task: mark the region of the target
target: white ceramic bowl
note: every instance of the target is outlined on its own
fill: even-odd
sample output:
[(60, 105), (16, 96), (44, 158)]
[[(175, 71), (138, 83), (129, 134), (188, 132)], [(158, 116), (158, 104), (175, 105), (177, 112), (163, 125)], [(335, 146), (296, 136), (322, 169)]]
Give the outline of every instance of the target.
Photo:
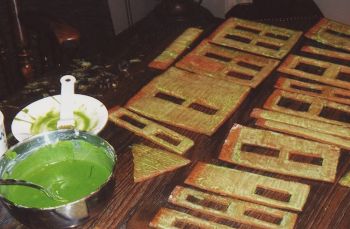
[[(20, 141), (32, 136), (43, 132), (55, 130), (57, 121), (59, 119), (60, 103), (61, 95), (56, 95), (41, 99), (30, 104), (20, 111), (15, 117), (12, 123), (11, 128), (13, 134), (16, 139)], [(92, 134), (98, 134), (105, 126), (108, 120), (108, 111), (102, 102), (92, 97), (79, 94), (75, 94), (73, 98), (74, 108), (74, 117), (76, 125), (75, 128), (82, 131), (86, 131)]]

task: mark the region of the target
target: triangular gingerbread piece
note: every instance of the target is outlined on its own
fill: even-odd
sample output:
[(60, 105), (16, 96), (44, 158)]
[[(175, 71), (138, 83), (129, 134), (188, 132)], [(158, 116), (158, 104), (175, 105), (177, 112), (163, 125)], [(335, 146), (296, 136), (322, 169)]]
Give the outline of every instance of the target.
[(339, 184), (346, 187), (350, 187), (350, 171), (349, 171), (339, 180)]
[(144, 145), (133, 145), (132, 148), (134, 167), (134, 182), (140, 182), (159, 175), (166, 172), (171, 171), (183, 166), (187, 165), (191, 161), (187, 159), (178, 155), (173, 154), (159, 149), (154, 148)]

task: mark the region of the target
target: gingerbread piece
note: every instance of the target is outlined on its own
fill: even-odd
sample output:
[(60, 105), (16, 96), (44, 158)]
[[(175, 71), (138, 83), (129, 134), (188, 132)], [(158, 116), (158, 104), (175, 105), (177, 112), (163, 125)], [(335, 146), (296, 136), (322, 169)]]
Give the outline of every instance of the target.
[(319, 97), (332, 101), (345, 104), (350, 105), (350, 91), (334, 87), (324, 85), (309, 83), (291, 79), (285, 78), (279, 78), (275, 85), (275, 87), (280, 89), (283, 90), (297, 93), (304, 94), (312, 96)]
[(251, 128), (239, 125), (235, 125), (231, 130), (220, 152), (219, 159), (232, 163), (256, 169), (288, 175), (317, 180), (332, 182), (335, 180), (337, 166), (340, 153), (340, 149), (334, 146), (301, 139), (270, 131)]
[(316, 97), (288, 92), (280, 90), (275, 90), (265, 103), (264, 106), (265, 109), (272, 110), (293, 115), (316, 120), (346, 127), (350, 127), (350, 105), (341, 104), (334, 102), (328, 101), (324, 99)]
[(330, 57), (342, 60), (349, 61), (350, 61), (350, 54), (348, 53), (347, 53), (336, 51), (320, 48), (312, 46), (303, 46), (301, 50), (302, 51), (307, 53), (319, 55), (321, 56)]
[(307, 79), (347, 89), (350, 87), (350, 67), (333, 63), (328, 62), (295, 55), (289, 55), (282, 65), (277, 69), (284, 73), (290, 74), (298, 77)]
[(260, 23), (236, 18), (229, 18), (210, 36), (210, 40), (214, 43), (249, 52), (270, 57), (281, 59), (291, 50), (302, 34), (302, 32)]
[(158, 56), (151, 62), (148, 66), (152, 68), (163, 70), (167, 69), (188, 47), (198, 38), (203, 31), (202, 29), (194, 28), (191, 27), (187, 29), (177, 38)]
[(116, 110), (110, 110), (109, 115), (109, 119), (117, 125), (122, 127), (131, 131), (135, 134), (153, 142), (162, 146), (170, 150), (179, 154), (183, 154), (193, 146), (194, 142), (190, 139), (178, 133), (140, 116), (123, 108), (119, 108)]
[(350, 187), (350, 171), (349, 171), (339, 180), (339, 184), (346, 187)]
[(305, 138), (317, 141), (324, 143), (331, 144), (340, 147), (344, 149), (350, 149), (350, 145), (349, 140), (336, 136), (315, 131), (314, 130), (298, 126), (295, 126), (281, 122), (274, 121), (272, 120), (258, 119), (255, 124), (258, 126), (276, 131), (282, 132), (286, 133), (291, 134)]
[(204, 39), (199, 46), (179, 61), (176, 66), (183, 69), (203, 75), (236, 83), (249, 86), (254, 88), (260, 84), (274, 69), (278, 65), (279, 61), (246, 53), (225, 48), (211, 44)]
[(172, 192), (168, 200), (173, 204), (205, 214), (238, 222), (244, 225), (267, 228), (281, 228), (290, 229), (294, 228), (297, 216), (296, 214), (259, 205), (248, 202), (212, 194), (208, 194), (203, 192), (188, 188), (177, 186)]
[(152, 220), (149, 225), (150, 227), (162, 229), (179, 228), (185, 228), (192, 227), (204, 229), (232, 229), (232, 227), (231, 227), (202, 219), (191, 215), (189, 214), (174, 210), (166, 208), (161, 208), (156, 215)]
[(329, 135), (333, 135), (341, 138), (341, 141), (346, 141), (346, 139), (350, 139), (350, 128), (320, 121), (283, 113), (278, 112), (274, 111), (255, 108), (250, 115), (251, 117), (259, 119), (270, 120), (287, 124), (293, 126), (297, 126), (308, 129), (311, 131), (314, 131), (318, 133), (323, 133)]
[(132, 150), (134, 166), (134, 182), (140, 182), (146, 180), (167, 172), (172, 171), (180, 167), (183, 167), (191, 161), (178, 155), (173, 154), (159, 149), (152, 148), (148, 146), (144, 145), (133, 145)]
[(214, 133), (217, 129), (238, 107), (247, 95), (250, 89), (244, 86), (231, 84), (221, 80), (195, 74), (175, 68), (170, 68), (164, 73), (154, 79), (137, 93), (127, 104), (127, 108), (135, 112), (159, 121), (195, 132), (210, 135)]
[(345, 24), (340, 23), (326, 18), (323, 18), (313, 27), (305, 34), (305, 36), (311, 39), (321, 43), (345, 50), (350, 51), (350, 26)]
[(260, 175), (219, 166), (199, 162), (192, 171), (185, 181), (184, 183), (209, 191), (256, 203), (273, 207), (300, 211), (302, 210), (308, 196), (310, 189), (308, 185), (303, 184)]

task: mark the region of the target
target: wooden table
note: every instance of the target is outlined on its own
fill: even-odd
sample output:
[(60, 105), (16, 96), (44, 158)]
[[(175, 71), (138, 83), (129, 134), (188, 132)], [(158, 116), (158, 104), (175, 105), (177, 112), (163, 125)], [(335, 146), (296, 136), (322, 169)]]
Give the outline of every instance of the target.
[[(201, 161), (229, 167), (307, 184), (311, 185), (311, 191), (303, 211), (299, 213), (296, 228), (350, 228), (350, 189), (337, 184), (337, 182), (349, 168), (350, 160), (349, 152), (343, 151), (339, 163), (336, 182), (332, 183), (313, 181), (254, 170), (232, 165), (218, 160), (218, 155), (229, 130), (235, 122), (249, 126), (254, 126), (254, 120), (248, 116), (254, 107), (261, 107), (266, 99), (272, 93), (274, 81), (281, 75), (275, 72), (258, 87), (252, 91), (240, 107), (219, 129), (215, 134), (210, 137), (168, 126), (166, 126), (194, 140), (195, 145), (186, 155), (193, 163), (175, 171), (164, 174), (144, 182), (138, 183), (133, 183), (133, 162), (130, 148), (132, 144), (142, 142), (149, 145), (156, 146), (111, 123), (99, 134), (114, 146), (117, 153), (118, 163), (116, 174), (116, 186), (113, 193), (113, 197), (103, 211), (94, 219), (78, 228), (147, 228), (150, 221), (161, 207), (177, 208), (166, 201), (170, 193), (176, 185), (184, 185), (184, 180), (197, 162)], [(87, 69), (82, 67), (82, 61), (72, 69), (74, 75), (78, 76), (78, 85), (77, 92), (91, 95), (102, 101), (109, 108), (116, 106), (123, 106), (132, 95), (159, 73), (148, 69), (146, 64), (171, 42), (182, 31), (179, 29), (170, 33), (163, 32), (161, 36), (157, 42), (145, 44), (148, 48), (148, 54), (142, 53), (140, 63), (132, 64), (128, 73), (118, 70), (115, 59), (102, 65), (93, 63)], [(51, 94), (57, 94), (59, 83), (57, 78), (46, 78), (28, 85), (23, 91), (0, 103), (0, 109), (5, 113), (7, 130), (8, 134), (10, 123), (18, 109), (44, 96)], [(0, 228), (26, 228), (8, 214), (4, 208), (0, 206)], [(303, 37), (292, 52), (296, 52), (306, 41)], [(138, 59), (141, 52), (129, 56)], [(212, 25), (207, 27), (209, 32), (213, 29)], [(16, 143), (12, 137), (10, 143)], [(235, 227), (240, 224), (230, 224)]]

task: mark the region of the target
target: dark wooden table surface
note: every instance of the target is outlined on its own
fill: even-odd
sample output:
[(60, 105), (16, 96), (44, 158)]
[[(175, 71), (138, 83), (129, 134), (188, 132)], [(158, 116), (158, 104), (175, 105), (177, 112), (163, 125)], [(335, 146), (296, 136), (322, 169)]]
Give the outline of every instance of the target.
[[(320, 182), (263, 172), (232, 165), (218, 160), (218, 155), (229, 130), (235, 122), (249, 126), (254, 126), (254, 120), (248, 116), (254, 107), (262, 107), (263, 103), (273, 90), (273, 84), (281, 74), (275, 72), (258, 87), (251, 91), (249, 95), (236, 112), (210, 137), (168, 126), (182, 134), (191, 138), (195, 142), (194, 146), (186, 155), (193, 163), (175, 171), (164, 174), (144, 182), (138, 183), (133, 183), (133, 162), (130, 148), (132, 144), (142, 142), (149, 145), (156, 146), (109, 122), (100, 135), (114, 146), (118, 157), (118, 164), (116, 174), (116, 180), (117, 184), (114, 190), (113, 197), (103, 211), (95, 218), (79, 228), (147, 228), (150, 221), (161, 207), (177, 208), (167, 202), (170, 193), (176, 185), (183, 185), (185, 179), (197, 161), (201, 161), (280, 178), (311, 185), (311, 191), (303, 211), (298, 214), (296, 228), (350, 228), (350, 189), (338, 185), (337, 182), (350, 167), (350, 159), (349, 152), (343, 151), (337, 170), (337, 178), (335, 183)], [(112, 48), (115, 55), (109, 58), (100, 57), (93, 61), (79, 60), (66, 71), (76, 76), (78, 80), (76, 92), (90, 95), (102, 101), (108, 109), (117, 106), (122, 106), (144, 85), (160, 73), (147, 68), (148, 62), (164, 49), (168, 44), (180, 34), (187, 25), (175, 26), (171, 29), (164, 27), (142, 27), (135, 29), (135, 36)], [(28, 85), (24, 89), (0, 103), (0, 110), (5, 114), (7, 131), (11, 145), (16, 142), (10, 132), (10, 125), (13, 118), (20, 109), (32, 102), (46, 96), (59, 93), (59, 76), (51, 76), (36, 81)], [(13, 218), (12, 218), (4, 207), (0, 206), (0, 228), (26, 228)], [(201, 25), (206, 31), (204, 38), (213, 29), (218, 21)], [(301, 45), (310, 42), (303, 37), (291, 52), (297, 53)], [(293, 22), (278, 21), (274, 24), (293, 25)], [(316, 21), (302, 24), (303, 29), (306, 29)], [(142, 35), (151, 32), (158, 33), (149, 37)], [(232, 226), (248, 227), (233, 223)], [(122, 66), (128, 66), (127, 71)]]

